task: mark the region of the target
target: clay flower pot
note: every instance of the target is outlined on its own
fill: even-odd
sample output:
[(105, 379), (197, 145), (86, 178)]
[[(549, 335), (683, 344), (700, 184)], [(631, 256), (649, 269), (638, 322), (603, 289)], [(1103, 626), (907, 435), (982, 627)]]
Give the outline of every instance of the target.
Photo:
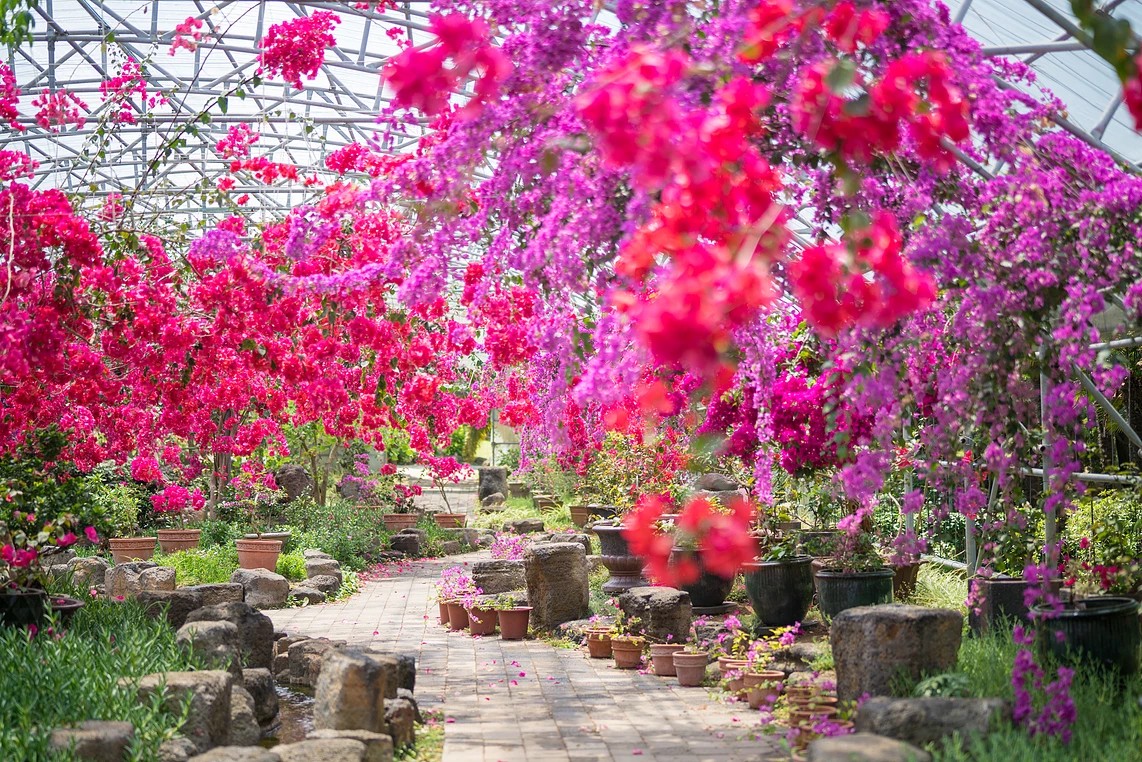
[(382, 515), (383, 522), (387, 530), (391, 532), (398, 532), (404, 529), (412, 528), (416, 526), (418, 518), (417, 514), (403, 513), (387, 513)]
[(609, 629), (600, 628), (595, 630), (589, 629), (586, 632), (586, 642), (589, 655), (590, 658), (612, 658), (612, 646), (610, 633)]
[(642, 656), (645, 639), (641, 637), (622, 636), (617, 638), (612, 637), (611, 644), (615, 667), (619, 669), (638, 669), (642, 663)]
[(468, 610), (469, 624), (469, 628), (470, 632), (473, 636), (477, 635), (486, 636), (494, 634), (497, 626), (497, 612), (493, 609), (487, 609), (474, 607)]
[(239, 567), (246, 569), (262, 568), (271, 571), (276, 571), (277, 560), (283, 543), (279, 540), (251, 539), (239, 539), (235, 541), (238, 553)]
[(803, 709), (797, 708), (790, 711), (791, 723), (792, 727), (811, 728), (822, 721), (835, 718), (838, 710), (834, 707), (816, 707), (811, 709)]
[(133, 537), (129, 538), (113, 538), (109, 541), (114, 563), (118, 564), (138, 560), (147, 560), (152, 559), (157, 541), (155, 537)]
[(201, 534), (201, 529), (162, 529), (157, 531), (158, 544), (165, 554), (188, 550), (198, 547)]
[(434, 519), (438, 527), (443, 528), (461, 528), (465, 526), (466, 518), (466, 514), (462, 513), (435, 513)]
[(894, 575), (893, 582), (893, 599), (898, 601), (912, 595), (916, 587), (919, 570), (925, 561), (917, 561), (893, 566)]
[(515, 607), (510, 609), (501, 609), (498, 613), (500, 631), (502, 640), (522, 640), (527, 636), (529, 618), (532, 607)]
[(451, 630), (456, 631), (463, 630), (469, 626), (469, 618), (468, 613), (461, 602), (457, 601), (449, 601), (447, 604), (449, 620), (449, 626)]
[(700, 687), (704, 681), (709, 660), (707, 654), (703, 652), (690, 652), (683, 650), (672, 654), (672, 663), (681, 687)]
[(590, 507), (585, 504), (572, 504), (570, 508), (571, 519), (574, 525), (580, 527), (584, 527), (587, 523), (590, 517)]
[(781, 683), (784, 679), (784, 673), (776, 670), (764, 670), (766, 671), (748, 673), (744, 674), (744, 683), (747, 694), (747, 699), (751, 709), (758, 709), (764, 704), (772, 704), (780, 694)]
[(815, 697), (821, 694), (817, 686), (809, 684), (797, 684), (785, 686), (785, 694), (790, 704), (800, 705), (809, 703)]
[(673, 661), (673, 655), (677, 652), (682, 650), (685, 646), (681, 644), (652, 644), (650, 647), (651, 659), (654, 670), (654, 674), (660, 676), (676, 676), (676, 672)]
[(447, 603), (443, 601), (438, 601), (439, 613), (439, 623), (444, 626), (449, 626), (449, 616)]

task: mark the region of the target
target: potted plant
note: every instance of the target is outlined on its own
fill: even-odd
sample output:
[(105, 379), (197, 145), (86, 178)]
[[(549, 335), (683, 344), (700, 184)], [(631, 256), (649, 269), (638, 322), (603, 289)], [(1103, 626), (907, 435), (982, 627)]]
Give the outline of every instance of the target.
[(801, 628), (798, 622), (790, 627), (778, 628), (767, 636), (751, 643), (747, 651), (746, 659), (747, 663), (743, 677), (746, 696), (751, 708), (758, 709), (764, 704), (771, 706), (780, 694), (785, 675), (781, 671), (769, 669), (775, 654), (779, 649), (792, 645)]
[[(451, 457), (421, 456), (421, 462), (425, 464), (433, 485), (439, 492), (445, 506), (445, 511), (434, 514), (436, 525), (442, 528), (459, 528), (465, 526), (466, 514), (462, 512), (458, 513), (452, 511), (444, 484), (457, 484), (474, 474), (471, 468)], [(402, 516), (403, 509), (414, 510), (413, 502), (409, 500), (399, 505), (395, 513), (383, 515), (386, 527), (393, 531), (410, 528), (416, 524), (415, 516), (411, 522)]]
[(231, 480), (230, 485), (234, 492), (234, 499), (245, 512), (250, 532), (235, 541), (238, 554), (239, 566), (244, 569), (261, 568), (276, 572), (278, 558), (284, 543), (289, 537), (288, 533), (270, 533), (268, 525), (272, 517), (272, 506), (276, 498), (277, 485), (272, 474), (265, 470), (264, 465), (255, 460), (249, 459), (243, 462), (238, 472)]
[(469, 622), (469, 633), (474, 636), (489, 636), (495, 633), (498, 621), (498, 613), (491, 601), (476, 591), (465, 596), (461, 599), (467, 609)]
[[(732, 589), (737, 574), (726, 577), (709, 569), (698, 549), (699, 538), (695, 531), (688, 530), (686, 526), (678, 523), (675, 518), (665, 518), (659, 522), (662, 533), (670, 532), (673, 538), (673, 545), (669, 562), (672, 566), (679, 567), (686, 565), (698, 572), (693, 582), (678, 582), (679, 588), (689, 593), (695, 613), (704, 614), (719, 613), (726, 610), (726, 601)], [(712, 513), (724, 513), (731, 509), (723, 508), (720, 503), (708, 501), (709, 509)]]
[(436, 524), (439, 528), (461, 528), (465, 526), (467, 515), (464, 513), (453, 513), (437, 512), (432, 515)]
[[(1036, 584), (1023, 578), (1025, 568), (1036, 563), (1041, 552), (1041, 524), (1035, 519), (1042, 516), (1042, 512), (1034, 511), (1028, 503), (1009, 507), (997, 515), (980, 517), (980, 566), (969, 584), (968, 617), (970, 628), (977, 634), (984, 634), (1000, 626), (1009, 630), (1013, 624), (1030, 624), (1030, 609), (1027, 601), (1029, 589)], [(1052, 587), (1057, 590), (1059, 586), (1052, 582)]]
[(611, 635), (611, 624), (604, 624), (602, 615), (593, 615), (589, 621), (589, 626), (584, 630), (585, 641), (590, 658), (612, 658)]
[[(451, 566), (442, 572), (438, 588), (438, 596), (445, 606), (447, 611), (447, 622), (452, 630), (462, 630), (469, 626), (468, 607), (464, 604), (473, 602), (472, 596), (481, 594), (480, 589), (476, 587), (471, 577), (462, 566)], [(442, 611), (441, 619), (444, 624), (444, 615)]]
[(520, 605), (515, 596), (509, 593), (496, 595), (491, 603), (497, 612), (502, 640), (523, 640), (527, 634), (531, 607)]
[(611, 631), (611, 645), (614, 662), (616, 669), (638, 669), (642, 664), (642, 656), (646, 641), (645, 637), (636, 633), (640, 620), (636, 618), (627, 619), (620, 610)]
[(837, 541), (834, 553), (826, 562), (825, 567), (815, 573), (820, 611), (830, 619), (846, 609), (861, 606), (889, 603), (893, 602), (892, 585), (894, 571), (885, 566), (870, 532), (862, 526), (865, 519), (871, 517), (872, 507), (864, 506), (839, 521), (838, 528), (843, 532)]
[(812, 603), (814, 591), (812, 556), (800, 552), (796, 537), (769, 526), (764, 526), (756, 533), (761, 553), (755, 561), (743, 565), (745, 587), (753, 609), (760, 623), (767, 627), (787, 627), (803, 620)]
[(914, 530), (907, 529), (893, 538), (887, 561), (894, 571), (893, 586), (893, 600), (901, 600), (912, 595), (917, 583), (919, 571), (924, 562), (921, 558), (921, 554), (926, 548), (926, 542), (923, 537), (918, 537)]
[(50, 547), (67, 548), (84, 538), (93, 543), (100, 541), (95, 529), (89, 522), (93, 502), (86, 481), (56, 462), (65, 442), (60, 432), (51, 431), (43, 433), (20, 453), (0, 459), (0, 498), (9, 508), (0, 517), (0, 624), (22, 627), (43, 625), (50, 604), (45, 588), (46, 572), (41, 563), (41, 554)]
[(650, 650), (651, 660), (655, 675), (662, 676), (676, 677), (677, 675), (673, 660), (674, 655), (685, 648), (685, 644), (669, 642), (665, 643), (650, 643)]
[(202, 530), (186, 527), (186, 513), (188, 509), (199, 513), (205, 505), (205, 497), (199, 489), (192, 490), (180, 485), (171, 485), (151, 496), (152, 506), (160, 521), (169, 525), (177, 524), (177, 528), (165, 528), (157, 530), (158, 542), (164, 554), (168, 554), (198, 547)]

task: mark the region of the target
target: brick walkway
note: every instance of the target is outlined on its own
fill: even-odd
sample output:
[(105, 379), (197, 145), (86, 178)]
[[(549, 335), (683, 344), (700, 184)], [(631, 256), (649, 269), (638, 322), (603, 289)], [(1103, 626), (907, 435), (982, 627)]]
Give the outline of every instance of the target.
[(541, 641), (505, 642), (496, 637), (474, 638), (464, 633), (452, 633), (438, 624), (436, 603), (430, 602), (431, 584), (445, 567), (482, 558), (487, 554), (470, 554), (439, 561), (423, 561), (365, 585), (363, 591), (346, 602), (268, 612), (278, 630), (345, 640), (353, 644), (386, 644), (418, 656), (417, 697), (424, 708), (442, 708), (447, 719), (443, 762), (582, 762), (603, 760), (714, 762), (786, 759), (773, 738), (751, 739), (758, 722), (745, 704), (722, 704), (701, 688), (679, 688), (676, 680), (614, 669), (610, 660), (592, 660), (581, 650), (556, 648)]

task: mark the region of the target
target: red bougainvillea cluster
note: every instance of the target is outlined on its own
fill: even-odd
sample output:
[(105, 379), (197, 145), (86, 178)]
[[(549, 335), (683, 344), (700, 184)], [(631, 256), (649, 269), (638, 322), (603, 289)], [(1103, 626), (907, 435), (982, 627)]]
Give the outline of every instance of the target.
[(262, 51), (258, 59), (262, 69), (270, 77), (280, 76), (284, 81), (298, 89), (303, 88), (302, 79), (313, 80), (324, 62), (325, 50), (337, 43), (331, 31), (340, 23), (340, 17), (329, 11), (317, 10), (310, 15), (272, 25), (261, 41)]

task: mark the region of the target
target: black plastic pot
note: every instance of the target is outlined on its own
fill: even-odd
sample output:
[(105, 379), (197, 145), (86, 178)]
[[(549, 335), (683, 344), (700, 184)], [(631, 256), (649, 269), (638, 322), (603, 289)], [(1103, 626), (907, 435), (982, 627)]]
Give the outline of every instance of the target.
[[(968, 608), (968, 619), (971, 630), (978, 636), (1002, 628), (1009, 633), (1015, 624), (1030, 625), (1029, 609), (1025, 602), (1025, 594), (1028, 589), (1037, 584), (1014, 578), (993, 578), (975, 577), (971, 582), (977, 591), (978, 602)], [(1054, 581), (1052, 585), (1057, 591), (1059, 583)]]
[(76, 612), (85, 606), (85, 602), (79, 599), (68, 596), (51, 596), (50, 607), (52, 612), (59, 616), (61, 624), (65, 627), (70, 626), (72, 620)]
[(786, 627), (803, 620), (812, 603), (814, 590), (812, 564), (812, 556), (798, 556), (787, 560), (749, 563), (743, 566), (744, 579), (747, 593), (759, 622), (768, 627)]
[(1116, 671), (1125, 676), (1135, 675), (1140, 670), (1139, 649), (1142, 644), (1142, 631), (1138, 614), (1139, 603), (1129, 597), (1099, 596), (1072, 603), (1063, 604), (1063, 610), (1055, 613), (1049, 605), (1037, 605), (1032, 608), (1038, 618), (1036, 623), (1037, 645), (1040, 650), (1050, 653), (1063, 662), (1102, 666)]
[(818, 603), (821, 612), (830, 619), (847, 609), (857, 607), (892, 603), (894, 571), (891, 567), (863, 572), (847, 572), (825, 569), (817, 571), (815, 577), (817, 585)]
[(610, 594), (620, 593), (635, 587), (648, 585), (648, 581), (643, 576), (644, 563), (641, 558), (632, 554), (622, 533), (623, 529), (619, 519), (596, 522), (588, 528), (600, 538), (600, 561), (609, 573), (609, 577), (602, 587), (603, 592)]
[(722, 606), (731, 592), (735, 577), (725, 578), (711, 572), (702, 563), (700, 555), (695, 551), (682, 548), (673, 548), (670, 564), (675, 564), (683, 557), (689, 557), (696, 561), (701, 569), (700, 577), (696, 582), (678, 587), (690, 594), (691, 603), (694, 608), (713, 608)]
[(47, 604), (48, 599), (45, 591), (36, 589), (20, 588), (9, 588), (0, 588), (0, 624), (7, 626), (27, 628), (30, 624), (40, 628), (45, 624), (48, 609)]

